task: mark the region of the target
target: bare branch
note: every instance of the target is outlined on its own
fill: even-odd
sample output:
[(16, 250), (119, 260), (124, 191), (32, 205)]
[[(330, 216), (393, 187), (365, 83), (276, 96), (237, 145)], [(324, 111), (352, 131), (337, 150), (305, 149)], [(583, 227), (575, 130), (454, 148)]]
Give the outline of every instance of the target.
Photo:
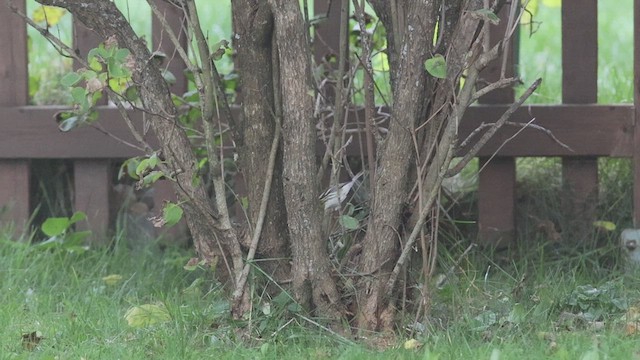
[(480, 150), (497, 131), (526, 100), (538, 87), (543, 79), (538, 78), (520, 97), (517, 101), (510, 105), (510, 106), (488, 131), (484, 133), (478, 142), (465, 154), (460, 162), (446, 172), (446, 176), (449, 177), (459, 172), (471, 159), (475, 157)]
[(251, 262), (254, 260), (265, 219), (270, 195), (272, 182), (273, 178), (277, 152), (279, 144), (281, 128), (280, 127), (280, 120), (276, 117), (276, 125), (274, 137), (269, 156), (269, 160), (263, 193), (256, 225), (253, 233), (251, 242), (244, 266), (240, 274), (236, 283), (236, 287), (233, 293), (233, 300), (234, 304), (239, 303), (245, 290), (245, 286), (251, 266)]

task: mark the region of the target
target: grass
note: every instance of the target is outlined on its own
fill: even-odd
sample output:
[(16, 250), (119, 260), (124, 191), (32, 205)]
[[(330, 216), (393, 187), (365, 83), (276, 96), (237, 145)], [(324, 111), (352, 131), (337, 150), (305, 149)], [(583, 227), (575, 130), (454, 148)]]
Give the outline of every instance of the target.
[[(370, 334), (364, 342), (369, 346), (353, 344), (308, 322), (298, 314), (278, 308), (278, 299), (255, 301), (255, 310), (250, 319), (231, 321), (228, 306), (218, 284), (211, 279), (211, 274), (201, 270), (190, 272), (181, 268), (192, 254), (188, 251), (170, 248), (161, 252), (152, 245), (134, 253), (121, 244), (110, 250), (94, 249), (81, 254), (67, 253), (60, 249), (43, 251), (2, 233), (0, 237), (0, 322), (0, 345), (3, 359), (50, 359), (55, 358), (122, 359), (234, 359), (238, 358), (319, 359), (462, 359), (503, 358), (539, 359), (545, 357), (560, 359), (577, 359), (594, 350), (603, 358), (630, 359), (638, 349), (636, 334), (627, 329), (632, 323), (624, 319), (625, 311), (640, 300), (639, 281), (616, 270), (588, 266), (595, 256), (566, 257), (551, 267), (544, 248), (533, 254), (529, 254), (516, 264), (500, 264), (479, 253), (464, 261), (460, 270), (440, 290), (434, 290), (434, 304), (430, 320), (398, 332), (398, 338), (389, 340)], [(130, 326), (124, 316), (130, 308), (144, 304), (163, 304), (168, 314), (167, 321), (137, 328)], [(43, 339), (32, 349), (22, 337), (33, 332)], [(603, 292), (597, 297), (579, 289), (589, 283)], [(403, 342), (412, 337), (423, 346), (417, 349), (404, 349)], [(110, 275), (121, 275), (121, 280), (110, 283), (104, 279)]]

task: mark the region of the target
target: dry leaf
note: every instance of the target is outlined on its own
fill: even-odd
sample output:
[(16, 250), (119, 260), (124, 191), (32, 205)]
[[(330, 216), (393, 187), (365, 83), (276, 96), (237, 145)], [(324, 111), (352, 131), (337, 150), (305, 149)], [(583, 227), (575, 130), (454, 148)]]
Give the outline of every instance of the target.
[(39, 331), (35, 331), (30, 333), (26, 333), (22, 335), (22, 345), (24, 349), (31, 351), (33, 351), (35, 348), (44, 338), (40, 332)]

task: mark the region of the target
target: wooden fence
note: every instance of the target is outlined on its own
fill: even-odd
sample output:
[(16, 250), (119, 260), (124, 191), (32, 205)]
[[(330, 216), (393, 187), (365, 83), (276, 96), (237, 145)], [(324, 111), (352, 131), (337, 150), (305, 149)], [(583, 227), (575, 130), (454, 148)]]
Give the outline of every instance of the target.
[[(562, 105), (526, 105), (514, 114), (512, 121), (525, 123), (535, 116), (537, 124), (550, 129), (557, 138), (571, 147), (573, 152), (563, 148), (539, 131), (526, 129), (496, 152), (518, 129), (505, 128), (479, 153), (484, 169), (479, 176), (479, 230), (481, 238), (489, 242), (511, 241), (515, 234), (515, 157), (562, 156), (563, 180), (575, 190), (575, 204), (584, 204), (597, 189), (597, 157), (632, 157), (634, 166), (634, 224), (640, 224), (640, 129), (636, 124), (640, 116), (638, 109), (640, 98), (640, 35), (634, 38), (634, 105), (597, 105), (597, 0), (563, 0), (562, 5)], [(60, 108), (28, 106), (27, 39), (24, 21), (4, 7), (0, 8), (0, 113), (0, 205), (12, 204), (12, 210), (4, 219), (24, 224), (32, 210), (29, 206), (30, 159), (69, 159), (73, 161), (74, 207), (89, 214), (89, 227), (98, 232), (103, 231), (109, 223), (110, 190), (111, 186), (110, 163), (140, 154), (89, 126), (67, 133), (60, 133), (52, 116)], [(468, 134), (483, 122), (494, 122), (514, 99), (514, 90), (506, 89), (486, 95), (480, 104), (469, 109), (462, 123), (461, 136)], [(317, 30), (316, 59), (338, 47), (339, 1), (316, 0), (314, 5), (317, 13), (325, 13), (329, 4), (328, 18)], [(115, 108), (101, 107), (100, 120), (105, 129), (124, 139), (132, 140)], [(84, 26), (74, 23), (74, 46), (83, 54), (100, 42)], [(165, 35), (163, 44), (159, 44), (160, 24), (153, 18), (153, 46), (171, 54), (172, 49)], [(179, 93), (187, 89), (180, 63), (174, 62), (169, 69), (179, 77), (172, 90)], [(634, 34), (640, 34), (640, 0), (634, 0)], [(159, 0), (157, 5), (172, 14), (167, 17), (176, 29), (179, 25), (179, 15)], [(487, 80), (498, 80), (500, 64), (491, 65), (483, 74)], [(169, 184), (160, 184), (157, 189), (158, 197), (172, 196)], [(504, 21), (491, 29), (496, 39), (502, 39)], [(508, 56), (509, 71), (514, 71), (514, 57)]]

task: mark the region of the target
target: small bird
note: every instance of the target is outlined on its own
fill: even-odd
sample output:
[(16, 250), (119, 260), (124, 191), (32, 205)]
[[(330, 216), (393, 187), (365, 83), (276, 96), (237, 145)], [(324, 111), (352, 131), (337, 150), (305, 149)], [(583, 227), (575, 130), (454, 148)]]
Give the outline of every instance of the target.
[(324, 207), (325, 211), (338, 210), (346, 198), (348, 194), (354, 185), (363, 174), (363, 172), (359, 172), (348, 182), (343, 183), (339, 184), (337, 190), (335, 186), (332, 186), (319, 196), (320, 200), (324, 203)]

